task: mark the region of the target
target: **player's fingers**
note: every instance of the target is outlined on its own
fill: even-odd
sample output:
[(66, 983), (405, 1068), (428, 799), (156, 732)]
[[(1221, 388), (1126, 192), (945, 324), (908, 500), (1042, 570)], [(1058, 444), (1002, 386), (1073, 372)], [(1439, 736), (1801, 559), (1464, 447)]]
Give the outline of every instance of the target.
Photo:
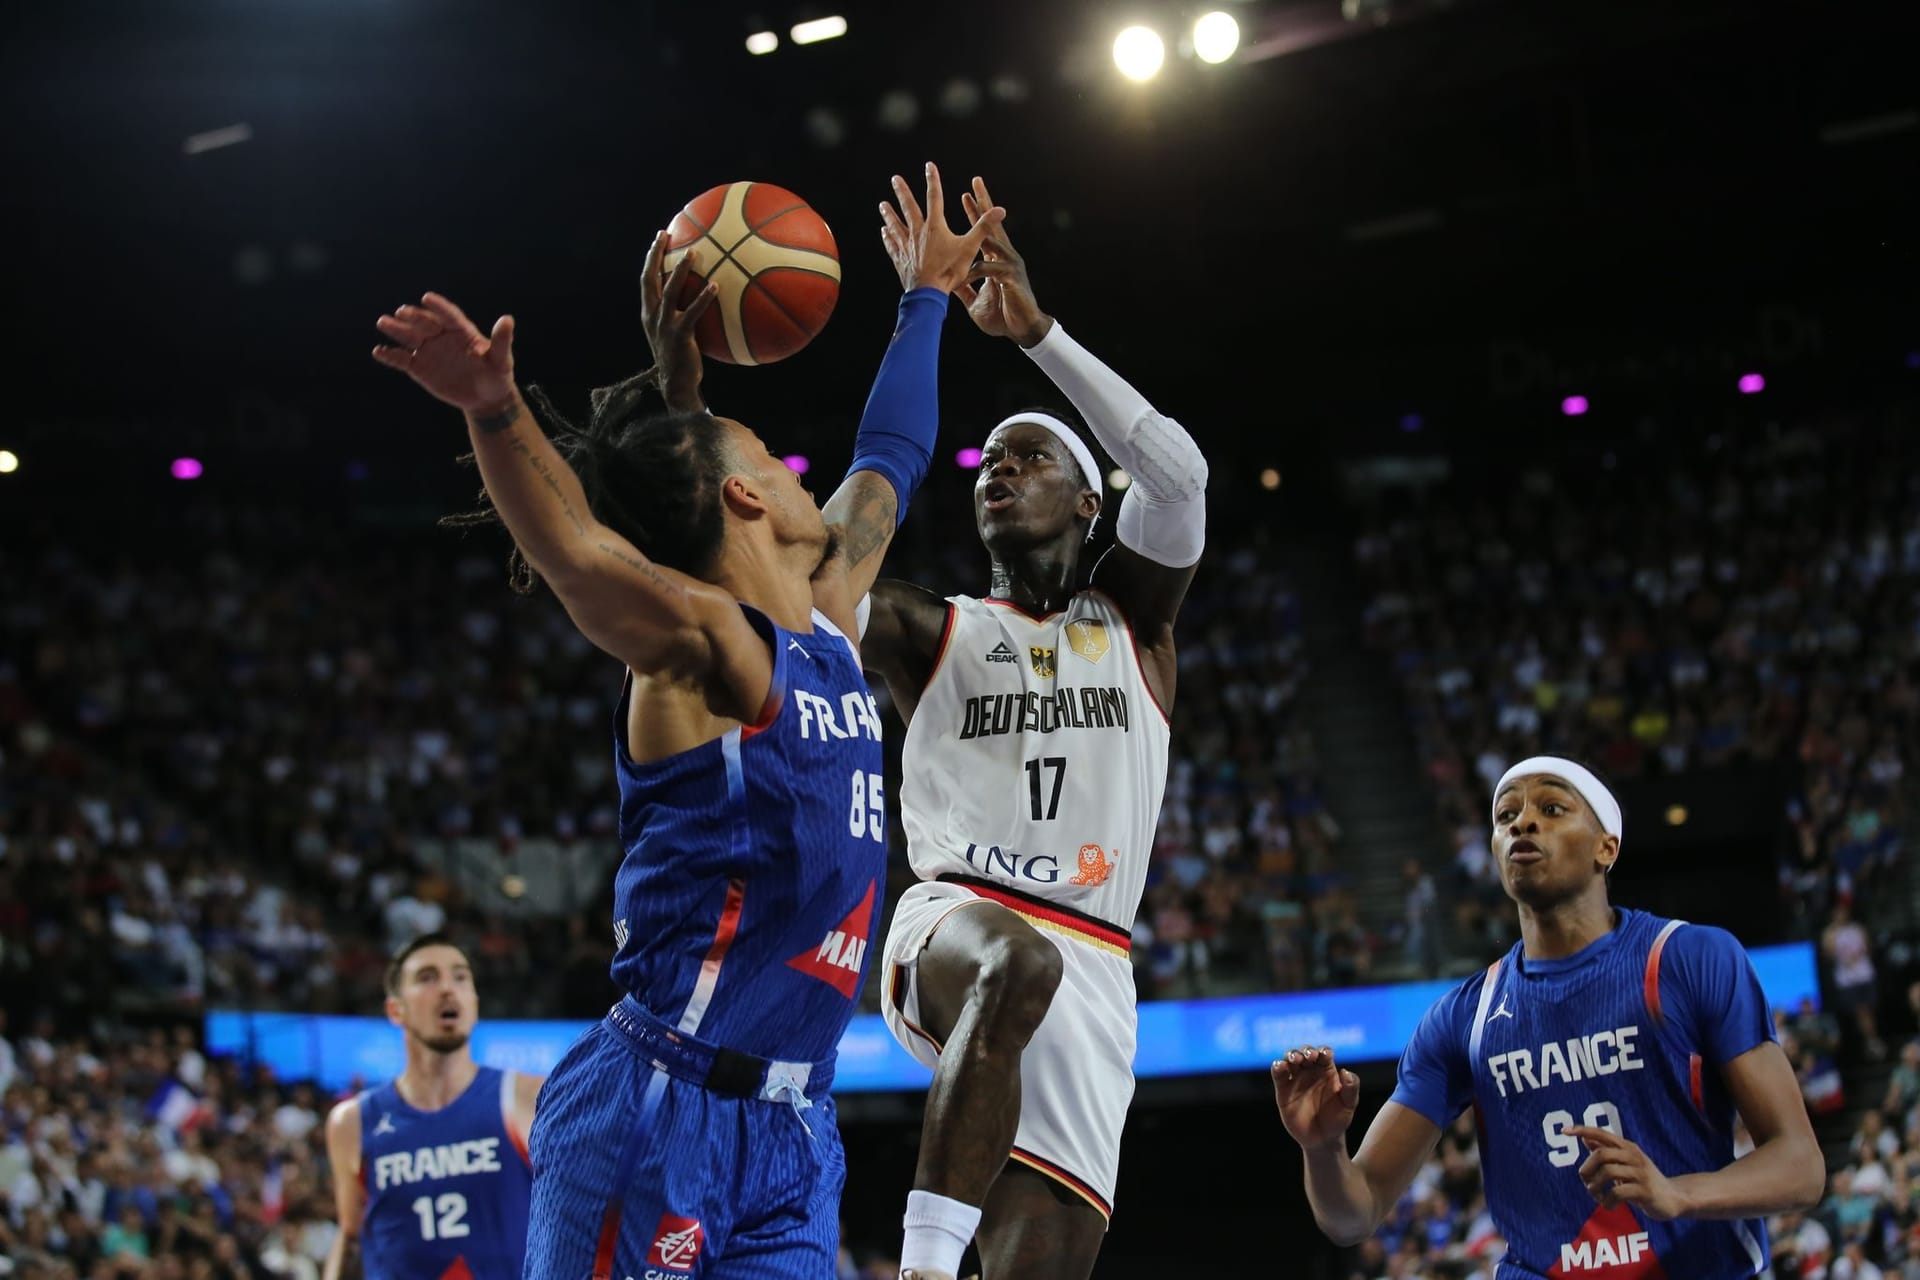
[(925, 217), (904, 178), (896, 175), (892, 179), (892, 185), (899, 208), (901, 219), (911, 232), (916, 232), (925, 223)]
[(447, 328), (471, 334), (479, 331), (463, 310), (444, 296), (430, 291), (423, 295), (421, 305), (445, 324)]
[(394, 310), (395, 317), (407, 323), (423, 327), (434, 332), (442, 331), (447, 324), (439, 314), (422, 306), (403, 304)]
[(663, 230), (656, 233), (647, 253), (641, 274), (643, 313), (650, 316), (658, 313), (664, 295), (661, 268), (669, 233)]
[(700, 290), (694, 299), (680, 312), (679, 323), (686, 328), (692, 328), (713, 304), (717, 297), (718, 285), (709, 280)]
[(925, 166), (927, 198), (926, 215), (929, 220), (936, 220), (943, 226), (947, 226), (943, 184), (937, 165), (929, 161)]
[(515, 324), (512, 315), (503, 315), (497, 319), (492, 329), (485, 355), (488, 364), (496, 368), (510, 367), (512, 359), (512, 346)]
[(1632, 1145), (1624, 1136), (1606, 1129), (1582, 1125), (1575, 1125), (1566, 1127), (1564, 1132), (1581, 1140), (1591, 1149), (1610, 1148)]
[(1004, 279), (1018, 271), (1012, 264), (1000, 261), (982, 259), (968, 266), (967, 279), (975, 281)]
[(372, 349), (372, 357), (379, 363), (387, 367), (405, 372), (413, 358), (414, 353), (410, 348), (399, 346), (379, 346)]
[(686, 280), (693, 268), (693, 254), (687, 253), (682, 256), (658, 286), (660, 293), (654, 302), (657, 310), (677, 309), (684, 294)]
[(963, 281), (956, 284), (953, 292), (955, 297), (959, 298), (966, 307), (970, 308), (974, 306), (980, 296), (973, 286)]
[(392, 315), (383, 315), (376, 320), (376, 328), (384, 335), (405, 347), (416, 348), (437, 334), (439, 329), (428, 329), (421, 325), (410, 323)]
[(1004, 215), (1004, 211), (996, 207), (987, 210), (980, 219), (960, 242), (960, 250), (970, 259), (979, 252), (981, 246), (998, 222)]
[(909, 239), (911, 232), (909, 224), (893, 206), (884, 202), (879, 205), (884, 229), (904, 242)]

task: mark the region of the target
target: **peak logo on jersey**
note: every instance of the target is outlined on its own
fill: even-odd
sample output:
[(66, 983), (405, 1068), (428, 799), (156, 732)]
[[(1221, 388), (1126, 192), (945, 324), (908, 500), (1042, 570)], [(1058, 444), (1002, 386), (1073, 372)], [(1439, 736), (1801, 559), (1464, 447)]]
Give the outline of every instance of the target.
[(1605, 1280), (1666, 1280), (1666, 1274), (1650, 1244), (1649, 1235), (1627, 1205), (1621, 1204), (1609, 1209), (1600, 1207), (1591, 1215), (1574, 1241), (1562, 1244), (1559, 1262), (1547, 1273), (1551, 1277), (1593, 1276)]
[[(1105, 884), (1115, 864), (1099, 844), (1089, 843), (1081, 846), (1078, 853), (1076, 874), (1069, 878), (1069, 883), (1077, 885), (1096, 886)], [(1110, 856), (1117, 861), (1117, 851)]]
[(1035, 673), (1042, 678), (1053, 678), (1056, 673), (1056, 650), (1050, 647), (1030, 646), (1029, 651), (1031, 662)]
[(1104, 624), (1096, 621), (1077, 620), (1067, 624), (1064, 630), (1069, 650), (1090, 662), (1097, 663), (1108, 652), (1110, 645)]
[(985, 656), (985, 661), (989, 663), (998, 663), (1013, 664), (1017, 663), (1017, 655), (1013, 649), (1005, 640), (1000, 640)]
[(661, 1218), (647, 1256), (648, 1266), (682, 1274), (690, 1273), (697, 1263), (704, 1236), (700, 1221), (666, 1212)]
[(867, 891), (857, 906), (826, 936), (815, 950), (788, 959), (788, 966), (832, 986), (848, 999), (853, 999), (857, 991), (870, 936), (871, 918), (875, 895), (875, 882), (870, 881)]

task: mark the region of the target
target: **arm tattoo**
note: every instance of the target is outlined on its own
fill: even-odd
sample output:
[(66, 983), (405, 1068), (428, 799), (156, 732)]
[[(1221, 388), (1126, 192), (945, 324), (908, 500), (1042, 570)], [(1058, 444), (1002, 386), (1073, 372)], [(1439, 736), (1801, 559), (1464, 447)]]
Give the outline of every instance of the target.
[(653, 585), (664, 591), (675, 591), (675, 585), (660, 572), (658, 567), (646, 560), (603, 542), (596, 545), (601, 552), (639, 573)]
[(577, 535), (583, 535), (585, 531), (583, 521), (568, 499), (557, 478), (544, 459), (535, 454), (523, 440), (515, 439), (510, 446), (524, 458), (558, 500), (562, 512), (572, 525)]
[(868, 487), (844, 525), (845, 535), (844, 549), (847, 563), (853, 566), (862, 563), (884, 548), (896, 528), (897, 496), (889, 483), (882, 482)]
[(512, 400), (501, 412), (483, 417), (475, 415), (474, 424), (477, 429), (486, 434), (496, 434), (508, 429), (517, 423), (522, 415), (520, 401)]

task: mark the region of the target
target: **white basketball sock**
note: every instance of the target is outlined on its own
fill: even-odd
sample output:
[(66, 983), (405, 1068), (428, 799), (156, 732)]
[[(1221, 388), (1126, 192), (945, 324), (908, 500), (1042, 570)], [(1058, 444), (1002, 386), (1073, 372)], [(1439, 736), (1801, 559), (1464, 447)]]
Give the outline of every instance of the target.
[(964, 1253), (976, 1230), (981, 1216), (981, 1209), (928, 1191), (910, 1191), (904, 1218), (905, 1234), (900, 1256), (900, 1268), (942, 1272), (948, 1276), (957, 1276)]

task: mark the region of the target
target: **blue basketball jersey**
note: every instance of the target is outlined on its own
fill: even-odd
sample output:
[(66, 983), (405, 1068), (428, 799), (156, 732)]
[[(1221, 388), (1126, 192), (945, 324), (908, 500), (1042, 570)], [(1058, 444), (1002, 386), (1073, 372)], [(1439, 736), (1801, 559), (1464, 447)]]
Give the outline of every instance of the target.
[(1616, 928), (1570, 958), (1548, 961), (1524, 959), (1521, 945), (1438, 1001), (1426, 1014), (1403, 1054), (1393, 1099), (1445, 1128), (1469, 1105), (1475, 1107), (1487, 1206), (1509, 1249), (1496, 1272), (1500, 1280), (1528, 1277), (1598, 1277), (1604, 1280), (1706, 1280), (1757, 1275), (1769, 1264), (1763, 1221), (1648, 1220), (1626, 1204), (1602, 1210), (1577, 1174), (1589, 1153), (1567, 1126), (1606, 1128), (1634, 1141), (1667, 1177), (1718, 1170), (1733, 1161), (1735, 1110), (1721, 1074), (1727, 1063), (1774, 1037), (1765, 995), (1742, 947), (1725, 931), (1622, 909)]
[(747, 618), (771, 644), (775, 673), (759, 722), (664, 760), (636, 765), (627, 748), (627, 693), (623, 693), (614, 720), (624, 859), (616, 875), (613, 980), (647, 1010), (682, 1033), (762, 1058), (809, 1062), (830, 1061), (857, 1005), (884, 880), (887, 844), (879, 711), (848, 639), (816, 610), (811, 633), (789, 632), (743, 604)]
[(360, 1094), (361, 1178), (367, 1195), (361, 1232), (364, 1273), (368, 1280), (517, 1280), (524, 1263), (532, 1176), (525, 1148), (507, 1125), (515, 1078), (511, 1073), (483, 1066), (467, 1089), (451, 1105), (429, 1113), (407, 1105), (392, 1082)]

